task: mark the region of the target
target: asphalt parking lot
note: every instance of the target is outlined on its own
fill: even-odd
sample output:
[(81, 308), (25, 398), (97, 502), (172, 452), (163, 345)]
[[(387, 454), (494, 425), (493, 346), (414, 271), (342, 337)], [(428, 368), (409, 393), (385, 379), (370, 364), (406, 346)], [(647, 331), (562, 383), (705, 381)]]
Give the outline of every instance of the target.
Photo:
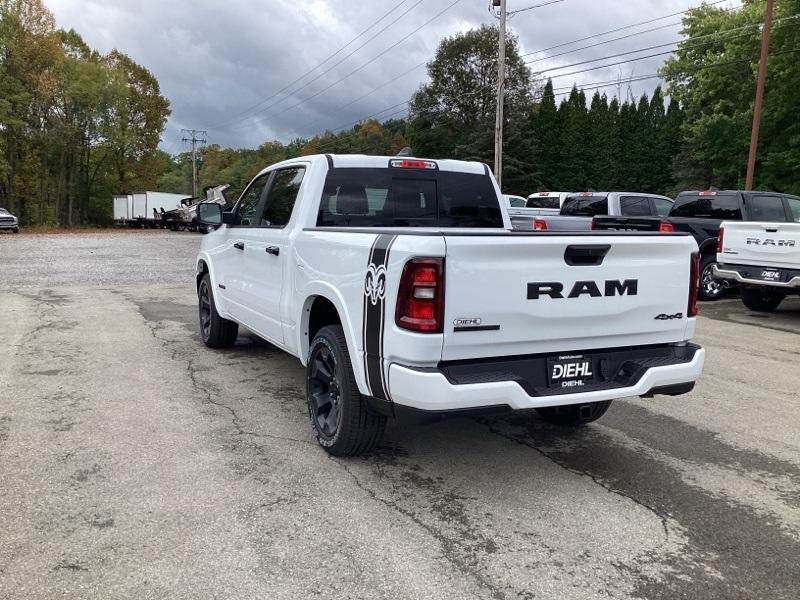
[(797, 599), (800, 592), (800, 303), (794, 298), (770, 316), (748, 312), (735, 297), (702, 306), (696, 339), (709, 350), (704, 376), (690, 396), (619, 400), (599, 422), (573, 432), (549, 426), (531, 414), (475, 419), (455, 419), (424, 426), (392, 425), (380, 450), (368, 458), (330, 459), (312, 440), (304, 402), (304, 371), (296, 360), (245, 333), (232, 351), (212, 351), (201, 345), (196, 326), (193, 267), (200, 236), (187, 233), (99, 234), (0, 237), (0, 598), (494, 598)]

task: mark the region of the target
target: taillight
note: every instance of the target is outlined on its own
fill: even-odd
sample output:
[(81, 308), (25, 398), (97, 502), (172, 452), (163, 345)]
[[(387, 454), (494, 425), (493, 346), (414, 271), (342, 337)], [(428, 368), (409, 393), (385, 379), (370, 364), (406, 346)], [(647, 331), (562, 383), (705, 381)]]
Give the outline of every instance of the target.
[(402, 274), (399, 287), (396, 311), (396, 323), (398, 327), (413, 331), (428, 333), (439, 333), (443, 332), (444, 281), (443, 258), (413, 258), (405, 264)]
[(722, 253), (723, 251), (724, 235), (724, 229), (725, 228), (721, 227), (720, 228), (717, 235), (717, 239), (716, 252), (718, 253)]
[(696, 317), (699, 311), (698, 302), (698, 294), (700, 274), (700, 252), (696, 252), (691, 255), (689, 286), (689, 295), (687, 311), (687, 317)]
[(547, 230), (547, 224), (545, 220), (540, 218), (535, 218), (534, 217), (532, 226), (533, 230)]
[(661, 221), (659, 224), (658, 231), (661, 232), (674, 232), (674, 228), (673, 224), (668, 221)]

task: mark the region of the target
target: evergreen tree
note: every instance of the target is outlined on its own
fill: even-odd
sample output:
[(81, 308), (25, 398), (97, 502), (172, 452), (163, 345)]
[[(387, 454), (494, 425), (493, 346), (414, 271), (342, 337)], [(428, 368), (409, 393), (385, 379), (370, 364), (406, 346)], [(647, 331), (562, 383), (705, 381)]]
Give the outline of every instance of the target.
[(562, 149), (561, 128), (558, 111), (553, 90), (552, 80), (548, 80), (543, 89), (543, 93), (537, 108), (532, 113), (531, 135), (536, 144), (537, 150), (534, 166), (535, 171), (540, 183), (539, 189), (546, 191), (559, 191), (564, 189), (561, 182), (561, 155)]

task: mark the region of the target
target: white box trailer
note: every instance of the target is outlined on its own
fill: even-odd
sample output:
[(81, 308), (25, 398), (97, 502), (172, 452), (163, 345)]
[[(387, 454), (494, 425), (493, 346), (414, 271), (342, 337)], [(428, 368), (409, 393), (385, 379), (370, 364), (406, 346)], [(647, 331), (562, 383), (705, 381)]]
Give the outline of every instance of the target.
[(128, 195), (113, 195), (113, 218), (115, 221), (124, 222), (129, 220), (130, 216)]
[(147, 197), (146, 192), (134, 192), (132, 195), (132, 208), (130, 216), (131, 220), (152, 218), (148, 216), (147, 205)]
[(153, 209), (156, 209), (159, 213), (173, 210), (179, 207), (182, 200), (190, 197), (184, 194), (180, 194), (161, 192), (150, 191), (145, 192), (147, 197), (147, 208), (152, 218)]

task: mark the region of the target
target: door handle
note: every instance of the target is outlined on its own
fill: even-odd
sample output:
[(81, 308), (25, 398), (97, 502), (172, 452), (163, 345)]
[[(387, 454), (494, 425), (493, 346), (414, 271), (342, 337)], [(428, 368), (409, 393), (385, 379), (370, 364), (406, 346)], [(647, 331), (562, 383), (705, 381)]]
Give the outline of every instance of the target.
[(267, 253), (275, 256), (279, 256), (280, 252), (280, 248), (276, 246), (268, 246), (267, 245), (266, 250)]
[(245, 247), (243, 242), (235, 242), (233, 245), (233, 247), (239, 250), (241, 250), (243, 251)]

